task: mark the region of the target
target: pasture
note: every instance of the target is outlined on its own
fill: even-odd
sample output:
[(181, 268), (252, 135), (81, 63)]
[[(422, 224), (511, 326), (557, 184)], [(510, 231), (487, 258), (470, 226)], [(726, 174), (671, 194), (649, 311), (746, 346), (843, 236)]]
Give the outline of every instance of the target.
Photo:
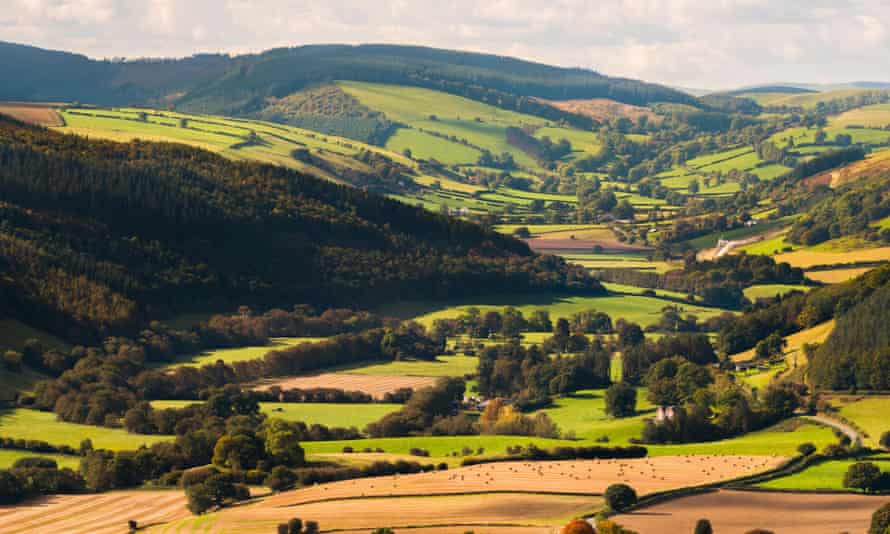
[(625, 527), (642, 533), (671, 532), (693, 532), (696, 522), (703, 517), (709, 519), (715, 532), (722, 534), (741, 534), (756, 528), (761, 528), (780, 533), (805, 532), (809, 534), (836, 534), (840, 532), (866, 532), (869, 528), (872, 512), (890, 500), (888, 496), (841, 495), (831, 494), (807, 494), (729, 491), (720, 491), (675, 499), (644, 508), (634, 512), (615, 516), (614, 520)]
[(806, 278), (824, 283), (831, 284), (840, 283), (857, 277), (871, 270), (871, 267), (853, 268), (811, 271), (805, 271)]
[(362, 391), (378, 399), (391, 392), (404, 388), (416, 389), (432, 385), (437, 381), (435, 377), (415, 376), (393, 376), (358, 374), (339, 373), (325, 373), (316, 375), (287, 377), (264, 380), (254, 387), (258, 390), (267, 390), (274, 385), (284, 389), (295, 389), (334, 388), (349, 391)]
[(838, 126), (858, 126), (878, 128), (882, 128), (890, 125), (890, 104), (886, 103), (884, 104), (874, 104), (850, 110), (832, 118), (831, 123)]
[(4, 449), (0, 449), (0, 469), (7, 469), (13, 466), (16, 461), (22, 458), (42, 457), (54, 460), (60, 468), (69, 468), (75, 470), (79, 469), (80, 457), (67, 455), (42, 453), (24, 450)]
[(819, 251), (811, 249), (802, 249), (780, 254), (774, 257), (777, 262), (786, 262), (795, 267), (800, 267), (806, 269), (819, 265), (841, 265), (853, 262), (867, 262), (890, 261), (890, 247), (858, 249), (853, 253), (849, 251)]
[[(647, 326), (655, 323), (660, 319), (662, 307), (677, 304), (663, 299), (638, 295), (623, 295), (615, 294), (593, 297), (544, 293), (540, 294), (529, 294), (480, 297), (468, 301), (432, 302), (405, 301), (382, 307), (379, 312), (401, 318), (412, 318), (429, 327), (436, 319), (455, 318), (470, 308), (477, 307), (483, 313), (490, 310), (500, 311), (507, 306), (514, 306), (527, 316), (537, 309), (547, 310), (554, 321), (561, 317), (568, 317), (581, 311), (594, 310), (604, 312), (610, 315), (614, 321), (621, 318)], [(680, 304), (681, 314), (695, 314), (701, 321), (721, 314), (726, 310), (692, 304)]]
[(800, 291), (805, 292), (810, 290), (811, 286), (779, 284), (764, 284), (760, 285), (755, 285), (744, 289), (743, 292), (748, 299), (753, 301), (759, 299), (780, 296), (793, 291)]
[[(771, 480), (758, 484), (757, 487), (772, 489), (803, 491), (816, 491), (820, 490), (857, 492), (857, 490), (849, 489), (843, 486), (844, 477), (849, 467), (860, 461), (872, 461), (864, 459), (852, 460), (832, 460), (811, 466), (800, 472), (787, 476)], [(874, 462), (884, 472), (890, 471), (890, 463), (883, 461)]]
[(834, 408), (839, 409), (839, 414), (844, 418), (852, 422), (868, 435), (864, 439), (866, 446), (879, 447), (878, 441), (884, 432), (890, 431), (890, 422), (886, 416), (890, 411), (890, 397), (882, 396), (831, 395), (826, 398)]
[(143, 445), (149, 445), (162, 441), (172, 440), (173, 436), (131, 434), (125, 430), (64, 422), (57, 420), (57, 414), (22, 408), (0, 411), (0, 436), (20, 439), (44, 441), (54, 445), (66, 445), (77, 448), (83, 440), (90, 439), (96, 449), (123, 450), (134, 450)]
[[(330, 427), (339, 427), (346, 428), (355, 427), (362, 430), (368, 423), (376, 421), (388, 414), (401, 408), (399, 404), (369, 403), (352, 404), (348, 403), (299, 403), (261, 402), (260, 407), (261, 412), (271, 418), (276, 418), (291, 421), (302, 421), (308, 425), (319, 424)], [(157, 409), (174, 408), (180, 408), (194, 403), (190, 401), (152, 401), (152, 406)]]
[(128, 532), (127, 521), (133, 519), (141, 525), (160, 524), (185, 518), (191, 515), (186, 508), (186, 497), (181, 489), (150, 492), (146, 490), (114, 491), (100, 494), (56, 495), (36, 498), (14, 506), (0, 506), (0, 532), (7, 534), (27, 534), (35, 532), (55, 532), (69, 534), (123, 534)]
[(261, 359), (269, 352), (303, 344), (323, 341), (327, 338), (309, 337), (294, 337), (292, 338), (272, 338), (269, 344), (264, 346), (254, 346), (206, 351), (198, 354), (179, 356), (174, 362), (159, 364), (165, 367), (174, 368), (184, 366), (192, 366), (197, 367), (213, 364), (220, 360), (229, 365), (237, 362)]
[(189, 534), (199, 532), (211, 532), (221, 534), (264, 534), (275, 531), (276, 525), (294, 517), (318, 522), (322, 531), (351, 532), (366, 533), (376, 528), (385, 527), (427, 534), (473, 530), (481, 533), (516, 532), (514, 525), (525, 525), (518, 531), (524, 534), (536, 534), (550, 531), (575, 517), (592, 513), (602, 505), (601, 499), (584, 496), (489, 494), (483, 498), (473, 495), (423, 496), (388, 498), (331, 500), (301, 504), (280, 504), (282, 500), (297, 492), (287, 492), (275, 497), (244, 506), (230, 508), (204, 516), (189, 518), (150, 528), (147, 532), (151, 534)]

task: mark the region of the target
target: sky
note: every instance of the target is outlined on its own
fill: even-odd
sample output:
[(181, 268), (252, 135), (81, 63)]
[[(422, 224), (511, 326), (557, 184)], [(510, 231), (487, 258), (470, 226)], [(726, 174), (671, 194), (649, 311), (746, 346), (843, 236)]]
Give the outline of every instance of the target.
[(402, 43), (500, 54), (562, 66), (589, 68), (608, 75), (629, 77), (688, 88), (719, 89), (778, 82), (819, 83), (890, 81), (890, 0), (377, 0), (373, 1), (317, 0), (0, 0), (0, 40), (81, 53), (96, 58), (127, 57), (182, 57), (198, 52), (250, 53), (275, 47), (325, 43)]

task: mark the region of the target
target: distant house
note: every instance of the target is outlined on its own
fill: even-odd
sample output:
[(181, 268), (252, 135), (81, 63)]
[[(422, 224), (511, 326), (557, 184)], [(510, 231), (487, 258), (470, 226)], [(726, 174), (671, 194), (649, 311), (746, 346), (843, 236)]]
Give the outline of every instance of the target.
[(672, 405), (666, 405), (664, 406), (658, 406), (656, 410), (656, 421), (660, 423), (671, 420), (676, 416), (677, 407)]

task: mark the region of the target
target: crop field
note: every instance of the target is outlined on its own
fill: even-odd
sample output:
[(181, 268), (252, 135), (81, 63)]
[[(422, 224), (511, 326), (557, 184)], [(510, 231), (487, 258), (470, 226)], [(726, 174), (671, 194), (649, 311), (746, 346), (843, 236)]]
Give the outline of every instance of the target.
[(851, 421), (868, 435), (864, 439), (866, 446), (878, 447), (878, 441), (884, 432), (890, 431), (890, 423), (887, 416), (890, 411), (890, 397), (880, 396), (859, 396), (838, 395), (825, 397), (834, 407), (838, 408), (841, 416)]
[(813, 280), (829, 284), (840, 283), (855, 278), (871, 270), (871, 266), (864, 268), (835, 269), (831, 270), (806, 271), (804, 275)]
[(764, 284), (751, 286), (743, 290), (744, 295), (752, 301), (763, 298), (769, 298), (795, 291), (801, 291), (805, 292), (810, 290), (811, 286), (778, 284)]
[[(276, 418), (291, 421), (302, 421), (308, 425), (319, 424), (331, 427), (339, 427), (346, 428), (355, 427), (362, 430), (368, 423), (376, 421), (388, 414), (402, 407), (398, 404), (374, 403), (306, 403), (260, 402), (260, 411), (271, 418)], [(157, 409), (179, 408), (196, 403), (192, 401), (166, 400), (164, 401), (152, 401), (151, 406)]]
[(7, 449), (0, 449), (0, 469), (9, 469), (18, 460), (22, 458), (27, 458), (40, 457), (55, 460), (60, 468), (70, 468), (76, 471), (79, 467), (80, 457), (67, 455), (55, 454), (39, 453), (31, 451)]
[(497, 225), (494, 229), (502, 234), (511, 235), (519, 228), (527, 228), (532, 237), (545, 236), (556, 233), (576, 231), (580, 232), (593, 230), (603, 228), (602, 225), (592, 224), (531, 224), (527, 225), (521, 224), (511, 224), (509, 225)]
[(890, 261), (890, 246), (877, 248), (859, 249), (852, 253), (818, 251), (810, 249), (800, 249), (775, 256), (776, 262), (787, 262), (794, 267), (809, 268), (819, 265), (841, 265), (853, 262), (867, 262)]
[[(289, 492), (252, 504), (227, 509), (204, 516), (185, 519), (151, 528), (147, 532), (154, 534), (188, 534), (198, 532), (211, 532), (221, 534), (264, 534), (275, 531), (276, 525), (293, 517), (319, 522), (322, 531), (355, 532), (366, 533), (375, 528), (388, 527), (426, 534), (471, 530), (481, 533), (503, 533), (516, 531), (512, 525), (525, 525), (518, 531), (524, 534), (551, 532), (556, 527), (575, 517), (592, 513), (602, 505), (601, 499), (584, 496), (489, 494), (483, 497), (467, 495), (334, 500), (297, 505), (280, 505), (281, 499), (295, 492)], [(415, 528), (425, 526), (438, 528)]]
[[(809, 467), (802, 471), (791, 475), (767, 481), (756, 485), (760, 487), (770, 489), (793, 490), (797, 491), (840, 490), (855, 492), (857, 491), (843, 487), (844, 477), (849, 467), (859, 461), (873, 461), (864, 459), (862, 460), (834, 460), (825, 462)], [(884, 472), (890, 472), (890, 463), (882, 460), (873, 462)]]
[(470, 356), (458, 355), (442, 355), (433, 361), (419, 360), (408, 360), (369, 364), (361, 367), (349, 368), (349, 374), (357, 374), (379, 376), (407, 376), (430, 377), (462, 376), (475, 373), (478, 362), (478, 358)]
[[(676, 303), (657, 298), (633, 295), (612, 295), (591, 297), (544, 294), (537, 295), (523, 294), (524, 295), (481, 297), (470, 302), (439, 303), (421, 302), (404, 302), (384, 307), (380, 312), (402, 318), (412, 318), (427, 326), (431, 326), (436, 319), (455, 318), (471, 307), (477, 307), (483, 312), (490, 310), (501, 310), (506, 306), (514, 306), (527, 316), (537, 309), (547, 310), (553, 320), (587, 310), (595, 310), (607, 313), (615, 320), (622, 318), (646, 326), (657, 322), (661, 316), (661, 309), (667, 305), (675, 305)], [(723, 309), (692, 305), (680, 305), (681, 312), (694, 314), (702, 320), (725, 313)]]
[(722, 534), (741, 534), (755, 528), (761, 528), (780, 533), (836, 534), (840, 532), (867, 532), (872, 513), (890, 500), (887, 496), (797, 494), (785, 493), (730, 491), (720, 491), (700, 495), (685, 497), (657, 504), (631, 513), (615, 516), (614, 520), (625, 527), (642, 533), (671, 532), (693, 532), (696, 522), (703, 517), (709, 519), (715, 532)]
[(42, 440), (54, 445), (67, 445), (77, 448), (83, 440), (90, 439), (96, 449), (102, 448), (112, 450), (134, 450), (143, 445), (150, 445), (157, 442), (171, 440), (173, 436), (132, 434), (123, 430), (57, 421), (55, 413), (20, 408), (0, 412), (0, 436), (29, 440)]
[(191, 516), (186, 507), (186, 500), (183, 490), (166, 491), (116, 491), (99, 494), (69, 495), (57, 495), (37, 498), (15, 506), (0, 506), (0, 532), (7, 534), (27, 534), (35, 532), (53, 532), (69, 534), (123, 534), (128, 532), (127, 521), (133, 519), (143, 526), (179, 520)]
[(432, 385), (436, 382), (436, 377), (410, 376), (392, 376), (357, 374), (341, 373), (324, 373), (319, 375), (288, 377), (265, 380), (255, 387), (259, 390), (265, 390), (273, 386), (278, 386), (284, 389), (310, 389), (323, 387), (341, 389), (348, 391), (362, 391), (376, 398), (382, 398), (385, 393), (391, 392), (404, 388), (416, 389)]
[(527, 462), (499, 462), (447, 470), (407, 475), (397, 475), (336, 482), (283, 493), (266, 499), (266, 504), (277, 507), (291, 506), (321, 500), (360, 497), (382, 497), (496, 492), (553, 493), (599, 495), (612, 483), (623, 482), (633, 486), (640, 495), (676, 488), (727, 480), (771, 469), (781, 464), (786, 458), (774, 456), (664, 456), (651, 458), (616, 460), (586, 460)]
[(270, 344), (265, 346), (255, 346), (208, 351), (193, 355), (184, 355), (171, 364), (161, 364), (165, 367), (193, 366), (198, 367), (215, 363), (218, 359), (229, 365), (236, 362), (253, 360), (262, 358), (269, 352), (303, 344), (323, 341), (327, 338), (300, 337), (296, 338), (274, 338), (270, 340)]

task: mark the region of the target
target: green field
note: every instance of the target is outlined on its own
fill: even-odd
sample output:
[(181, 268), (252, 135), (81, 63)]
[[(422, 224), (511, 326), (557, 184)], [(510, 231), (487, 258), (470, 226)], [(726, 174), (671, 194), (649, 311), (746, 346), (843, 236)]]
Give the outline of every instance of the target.
[[(260, 404), (261, 411), (269, 417), (283, 419), (289, 421), (302, 421), (308, 425), (319, 424), (330, 427), (339, 427), (346, 428), (355, 427), (361, 431), (367, 424), (378, 420), (388, 414), (401, 408), (400, 404), (370, 403), (351, 404), (347, 403), (291, 403), (265, 402)], [(153, 401), (152, 406), (157, 409), (172, 408), (180, 408), (194, 403), (190, 401)]]
[[(840, 415), (853, 422), (868, 435), (864, 440), (866, 445), (878, 448), (878, 441), (884, 432), (890, 431), (890, 420), (886, 417), (890, 410), (890, 397), (856, 397), (855, 400), (848, 397), (835, 397), (830, 400), (832, 405), (840, 410)], [(854, 402), (844, 402), (849, 400)]]
[[(871, 461), (869, 460), (836, 460), (822, 463), (808, 468), (798, 473), (761, 483), (756, 486), (771, 489), (796, 490), (843, 490), (854, 491), (843, 486), (844, 475), (850, 466), (859, 461)], [(890, 472), (890, 463), (883, 461), (878, 461), (874, 463), (884, 472)]]
[(125, 430), (69, 423), (57, 420), (56, 414), (28, 409), (18, 408), (0, 412), (0, 436), (20, 439), (44, 441), (54, 445), (66, 445), (77, 448), (83, 440), (90, 439), (96, 449), (123, 450), (134, 450), (143, 445), (150, 445), (157, 442), (171, 440), (174, 436), (130, 434)]
[(748, 254), (765, 255), (774, 255), (782, 252), (787, 248), (793, 250), (800, 247), (786, 241), (784, 235), (780, 235), (775, 237), (747, 245), (739, 247), (735, 250), (742, 251)]
[(200, 366), (212, 364), (219, 360), (227, 364), (231, 364), (236, 362), (253, 360), (263, 358), (269, 352), (303, 344), (323, 341), (327, 338), (302, 337), (296, 338), (272, 338), (269, 345), (243, 347), (208, 351), (193, 355), (183, 355), (170, 364), (160, 364), (165, 367)]
[(407, 149), (411, 151), (413, 157), (418, 159), (433, 160), (450, 165), (476, 161), (481, 153), (479, 150), (411, 128), (400, 128), (387, 141), (386, 148), (395, 152), (401, 153)]
[(416, 360), (410, 361), (397, 361), (381, 363), (374, 363), (364, 366), (348, 369), (349, 374), (357, 374), (391, 376), (419, 376), (438, 377), (453, 376), (458, 377), (475, 373), (478, 362), (478, 358), (470, 356), (456, 355), (439, 356), (435, 361)]
[(623, 418), (613, 418), (605, 414), (605, 390), (584, 390), (568, 396), (556, 399), (553, 407), (540, 410), (548, 414), (563, 432), (573, 431), (578, 438), (589, 441), (604, 437), (608, 437), (608, 443), (616, 445), (627, 445), (630, 438), (639, 438), (643, 427), (643, 420), (654, 416), (654, 407), (646, 399), (646, 390), (639, 387), (637, 397), (638, 416)]
[(761, 285), (754, 285), (743, 290), (744, 295), (749, 299), (753, 301), (762, 298), (769, 298), (773, 297), (794, 291), (807, 291), (812, 288), (810, 286), (778, 284), (765, 284)]
[[(421, 302), (402, 302), (382, 307), (379, 312), (401, 318), (412, 318), (427, 326), (431, 326), (436, 319), (455, 318), (471, 307), (476, 307), (484, 312), (490, 310), (501, 310), (506, 306), (514, 306), (527, 316), (537, 309), (547, 310), (553, 320), (587, 310), (596, 310), (606, 313), (612, 317), (613, 321), (622, 318), (645, 326), (656, 323), (660, 318), (662, 308), (676, 303), (657, 298), (632, 295), (612, 295), (591, 297), (551, 294), (532, 294), (480, 297), (467, 301), (443, 303)], [(681, 313), (696, 315), (701, 321), (721, 314), (726, 310), (695, 305), (681, 305)]]
[(78, 470), (80, 461), (80, 457), (67, 455), (39, 453), (30, 451), (15, 450), (9, 449), (0, 449), (0, 469), (9, 469), (18, 459), (25, 458), (40, 457), (55, 460), (60, 468), (69, 468), (74, 470)]

